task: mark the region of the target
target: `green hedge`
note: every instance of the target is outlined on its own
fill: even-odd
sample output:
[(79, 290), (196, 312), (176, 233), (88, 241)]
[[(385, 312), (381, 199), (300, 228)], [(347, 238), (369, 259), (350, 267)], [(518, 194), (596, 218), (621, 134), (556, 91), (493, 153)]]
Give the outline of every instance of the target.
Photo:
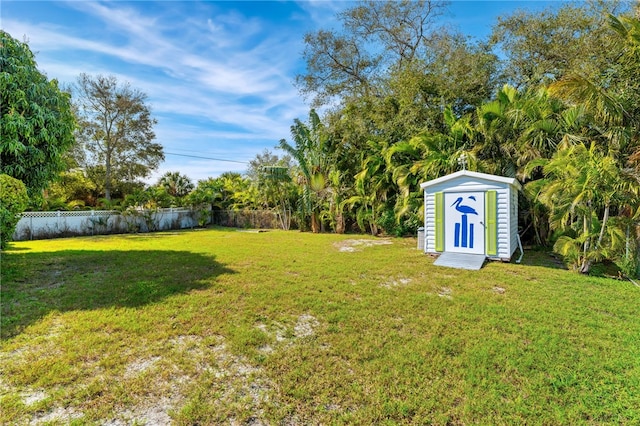
[(4, 250), (11, 239), (19, 219), (19, 214), (23, 212), (26, 208), (29, 200), (26, 187), (23, 182), (8, 175), (4, 174), (0, 174), (0, 248)]

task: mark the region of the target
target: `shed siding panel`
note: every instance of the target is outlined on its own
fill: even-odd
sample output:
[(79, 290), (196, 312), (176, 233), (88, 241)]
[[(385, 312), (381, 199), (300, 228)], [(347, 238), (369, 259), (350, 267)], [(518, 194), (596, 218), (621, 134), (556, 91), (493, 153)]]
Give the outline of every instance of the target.
[(510, 242), (509, 233), (509, 197), (509, 192), (507, 188), (503, 188), (498, 191), (498, 249), (496, 257), (499, 258), (509, 257), (508, 251)]
[(518, 224), (518, 191), (511, 191), (510, 215), (511, 219), (510, 225), (511, 235), (511, 240), (510, 255), (512, 255), (515, 251), (518, 246), (518, 231), (519, 233)]
[(435, 193), (426, 193), (425, 196), (425, 251), (429, 253), (435, 253)]
[(444, 200), (444, 192), (439, 192), (434, 194), (435, 208), (435, 249), (439, 252), (443, 252), (445, 248), (445, 221), (446, 223)]

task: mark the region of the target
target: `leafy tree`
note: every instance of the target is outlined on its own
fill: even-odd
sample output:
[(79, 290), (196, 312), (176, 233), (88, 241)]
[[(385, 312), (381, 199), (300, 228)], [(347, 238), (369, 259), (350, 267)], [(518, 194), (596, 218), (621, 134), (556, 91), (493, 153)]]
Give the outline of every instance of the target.
[(392, 165), (384, 159), (397, 145), (404, 144), (418, 133), (446, 131), (442, 111), (447, 104), (456, 114), (463, 115), (490, 97), (495, 85), (497, 59), (486, 44), (474, 44), (461, 35), (436, 28), (436, 18), (444, 10), (445, 2), (429, 1), (411, 1), (389, 2), (361, 1), (336, 17), (341, 26), (336, 30), (323, 30), (307, 35), (304, 58), (307, 63), (307, 73), (298, 77), (298, 83), (304, 93), (315, 95), (315, 104), (339, 104), (327, 114), (326, 137), (323, 150), (330, 164), (324, 168), (322, 186), (315, 194), (306, 187), (305, 194), (313, 195), (319, 217), (329, 221), (335, 229), (341, 228), (341, 224), (357, 210), (357, 221), (362, 229), (396, 233), (399, 228), (393, 223), (394, 211), (406, 219), (415, 217), (415, 206), (421, 205), (416, 198), (409, 209), (399, 191), (399, 177), (410, 168), (411, 155), (397, 151)]
[(188, 203), (193, 206), (206, 205), (209, 207), (216, 207), (221, 208), (222, 188), (222, 183), (216, 179), (212, 178), (207, 179), (198, 181), (198, 182), (194, 190), (190, 192), (186, 199)]
[(521, 97), (521, 93), (514, 87), (506, 85), (498, 92), (495, 100), (481, 105), (476, 111), (476, 156), (484, 162), (483, 170), (496, 174), (515, 177), (517, 173), (517, 147), (516, 142), (519, 132), (517, 116), (511, 114)]
[(489, 44), (471, 42), (466, 36), (452, 31), (440, 30), (430, 35), (424, 56), (416, 57), (412, 62), (393, 67), (388, 79), (388, 92), (398, 98), (404, 110), (424, 111), (420, 130), (429, 129), (437, 129), (441, 121), (443, 108), (448, 105), (458, 117), (473, 111), (476, 106), (491, 98), (498, 84), (498, 58), (491, 50)]
[(346, 230), (347, 213), (345, 210), (345, 200), (351, 193), (352, 185), (346, 173), (332, 166), (328, 173), (328, 188), (327, 203), (323, 217), (328, 220), (332, 230), (339, 234), (343, 234)]
[(8, 175), (4, 174), (0, 174), (0, 227), (1, 231), (0, 236), (0, 249), (5, 249), (9, 241), (11, 241), (15, 228), (19, 220), (19, 214), (25, 210), (28, 204), (28, 196), (26, 187), (23, 182)]
[(146, 184), (139, 180), (132, 180), (130, 181), (120, 180), (112, 182), (110, 193), (111, 193), (111, 197), (108, 201), (104, 196), (105, 192), (105, 181), (106, 171), (104, 165), (93, 165), (83, 168), (85, 174), (89, 182), (92, 194), (94, 199), (100, 199), (111, 205), (111, 204), (115, 205), (122, 201), (128, 195), (146, 188)]
[[(635, 5), (635, 16), (629, 16), (617, 18), (610, 16), (611, 27), (618, 33), (622, 45), (620, 50), (621, 54), (619, 61), (620, 67), (621, 80), (626, 82), (627, 90), (621, 91), (622, 101), (627, 112), (627, 122), (631, 124), (635, 130), (630, 132), (631, 137), (629, 143), (628, 164), (635, 167), (636, 176), (640, 182), (640, 82), (636, 75), (640, 67), (640, 3)], [(640, 231), (637, 245), (640, 247)], [(640, 263), (640, 248), (637, 261)]]
[(614, 55), (608, 66), (589, 76), (580, 70), (574, 70), (549, 87), (552, 93), (570, 103), (579, 103), (590, 113), (602, 140), (606, 143), (608, 148), (623, 164), (629, 160), (633, 162), (634, 150), (640, 151), (640, 138), (637, 134), (640, 130), (640, 83), (637, 77), (640, 66), (640, 19), (629, 16), (616, 17), (609, 14), (608, 28), (612, 36), (612, 48)]
[(496, 93), (494, 100), (483, 104), (476, 109), (474, 127), (475, 152), (480, 163), (479, 167), (485, 171), (515, 177), (524, 178), (523, 169), (529, 161), (539, 158), (551, 158), (560, 144), (571, 139), (578, 140), (581, 129), (586, 122), (587, 117), (583, 108), (579, 107), (569, 108), (559, 100), (551, 96), (546, 88), (517, 90), (514, 86), (506, 85)]
[(532, 12), (521, 11), (499, 18), (491, 37), (491, 42), (503, 52), (506, 57), (506, 62), (503, 69), (509, 83), (518, 87), (525, 86), (533, 88), (559, 80), (573, 70), (581, 70), (588, 75), (607, 68), (612, 50), (612, 41), (605, 24), (607, 13), (615, 13), (625, 2), (607, 1), (581, 3), (577, 2), (565, 3), (558, 7)]
[(345, 206), (349, 206), (355, 213), (356, 222), (363, 232), (370, 231), (373, 236), (378, 235), (379, 231), (378, 224), (378, 220), (382, 211), (381, 207), (382, 205), (376, 198), (375, 193), (368, 191), (368, 188), (361, 184), (363, 180), (359, 180), (355, 190), (355, 194), (350, 197), (343, 202)]
[(0, 127), (2, 134), (0, 141), (0, 172), (16, 178), (25, 184), (30, 195), (36, 195), (50, 183), (65, 166), (63, 155), (74, 143), (73, 134), (75, 123), (71, 108), (70, 95), (59, 90), (57, 80), (47, 80), (46, 76), (38, 70), (34, 57), (27, 44), (17, 41), (4, 31), (0, 30)]
[(215, 179), (221, 183), (221, 204), (224, 209), (255, 209), (257, 205), (257, 191), (249, 179), (236, 172), (225, 172)]
[(122, 211), (121, 214), (128, 226), (130, 232), (154, 232), (159, 230), (162, 214), (161, 209), (170, 207), (174, 199), (166, 190), (163, 186), (151, 186), (143, 189), (137, 189), (126, 195), (118, 209)]
[(199, 210), (199, 216), (198, 221), (200, 226), (204, 226), (208, 221), (210, 217), (210, 211), (215, 207), (219, 207), (219, 203), (221, 191), (221, 184), (212, 178), (198, 181), (196, 186), (185, 198), (185, 203), (195, 209)]
[(281, 158), (277, 155), (272, 153), (269, 149), (265, 149), (262, 153), (258, 153), (254, 159), (250, 160), (246, 173), (247, 177), (254, 182), (259, 182), (264, 175), (266, 168), (274, 166), (275, 167), (294, 167), (290, 156), (286, 155)]
[[(307, 35), (305, 57), (307, 64), (307, 73), (298, 77), (298, 82), (304, 92), (316, 95), (315, 104), (332, 103), (340, 105), (328, 113), (325, 131), (328, 135), (323, 149), (331, 164), (324, 171), (324, 188), (315, 194), (319, 213), (337, 229), (342, 221), (354, 214), (347, 209), (356, 209), (361, 201), (370, 207), (358, 209), (359, 226), (364, 229), (396, 233), (398, 228), (393, 224), (394, 210), (401, 216), (415, 218), (415, 206), (422, 205), (415, 196), (410, 209), (399, 192), (398, 177), (410, 167), (411, 156), (397, 151), (393, 165), (384, 159), (395, 145), (404, 144), (416, 135), (426, 132), (436, 133), (447, 129), (442, 112), (446, 105), (450, 105), (455, 114), (461, 116), (489, 98), (494, 91), (497, 59), (486, 44), (474, 44), (461, 35), (435, 28), (437, 16), (444, 10), (444, 3), (433, 1), (405, 2), (385, 2), (363, 1), (337, 16), (342, 28)], [(370, 198), (369, 190), (377, 194)]]
[[(96, 188), (94, 183), (87, 177), (83, 170), (77, 169), (73, 169), (61, 173), (58, 177), (44, 192), (44, 201), (48, 204), (55, 200), (66, 205), (71, 208), (95, 205), (96, 201), (94, 193)], [(45, 207), (45, 209), (50, 210), (50, 208)]]
[(393, 169), (395, 178), (401, 190), (406, 193), (415, 188), (407, 186), (412, 176), (416, 176), (421, 182), (437, 178), (456, 171), (460, 168), (459, 160), (463, 153), (466, 157), (466, 167), (473, 170), (477, 169), (475, 156), (470, 150), (473, 146), (473, 140), (475, 133), (470, 114), (457, 118), (449, 106), (443, 114), (447, 128), (445, 132), (425, 131), (415, 136), (408, 141), (394, 145), (385, 150), (385, 158), (389, 167)]
[(416, 57), (423, 56), (435, 18), (442, 10), (445, 3), (431, 0), (382, 2), (369, 0), (363, 1), (341, 13), (337, 18), (343, 26), (340, 30), (321, 30), (306, 35), (304, 40), (306, 45), (303, 57), (307, 64), (307, 73), (297, 76), (297, 82), (303, 92), (315, 96), (315, 105), (329, 102), (335, 97), (353, 97), (379, 95), (378, 84), (380, 78), (394, 65), (409, 63)]
[(79, 128), (76, 138), (85, 150), (86, 155), (83, 166), (102, 166), (104, 171), (104, 195), (107, 200), (111, 199), (114, 183), (119, 181), (132, 182), (139, 178), (144, 178), (164, 160), (162, 145), (152, 142), (156, 138), (152, 128), (156, 123), (146, 102), (146, 96), (143, 92), (131, 88), (128, 83), (120, 84), (114, 76), (90, 76), (82, 73), (74, 86)]
[(172, 205), (173, 198), (163, 186), (152, 186), (142, 189), (138, 189), (127, 195), (121, 204), (125, 209), (130, 208), (141, 210), (157, 211), (157, 209), (164, 208), (168, 208)]

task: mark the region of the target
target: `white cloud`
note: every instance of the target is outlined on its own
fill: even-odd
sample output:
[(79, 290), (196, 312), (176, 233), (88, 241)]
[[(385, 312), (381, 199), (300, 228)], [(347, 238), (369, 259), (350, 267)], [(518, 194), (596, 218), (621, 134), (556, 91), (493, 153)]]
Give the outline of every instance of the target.
[(295, 2), (306, 14), (299, 19), (311, 19), (314, 23), (313, 27), (321, 27), (325, 29), (332, 26), (329, 25), (333, 21), (335, 21), (336, 15), (347, 8), (352, 7), (356, 4), (352, 1), (336, 0), (299, 0)]
[[(265, 148), (273, 149), (279, 139), (289, 137), (289, 129), (295, 117), (307, 117), (308, 109), (292, 84), (295, 74), (300, 67), (300, 54), (302, 47), (303, 25), (293, 17), (290, 26), (277, 25), (263, 18), (248, 17), (233, 9), (233, 3), (164, 2), (155, 3), (82, 2), (61, 3), (74, 18), (68, 22), (30, 19), (28, 15), (3, 16), (2, 27), (11, 34), (26, 35), (42, 71), (63, 83), (73, 83), (80, 73), (113, 75), (148, 94), (151, 107), (159, 122), (156, 131), (158, 142), (163, 144), (167, 152), (192, 145), (201, 152), (220, 152), (219, 158), (250, 160)], [(166, 162), (153, 176), (178, 169), (195, 180), (230, 170), (244, 171), (246, 165), (231, 163), (217, 163), (167, 156)]]

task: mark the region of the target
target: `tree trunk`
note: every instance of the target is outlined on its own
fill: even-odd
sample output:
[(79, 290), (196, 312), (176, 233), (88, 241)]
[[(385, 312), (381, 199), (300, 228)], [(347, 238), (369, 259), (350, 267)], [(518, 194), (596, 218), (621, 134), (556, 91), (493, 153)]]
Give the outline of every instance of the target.
[(109, 154), (108, 153), (105, 165), (105, 198), (107, 201), (111, 201), (111, 159)]
[(584, 274), (588, 273), (590, 269), (592, 262), (588, 258), (588, 253), (590, 246), (590, 238), (588, 235), (590, 227), (588, 220), (585, 214), (583, 221), (583, 233), (588, 236), (585, 240), (583, 248), (583, 256), (579, 271)]
[(336, 218), (336, 228), (335, 232), (338, 234), (344, 234), (345, 232), (345, 227), (346, 229), (344, 215), (341, 213), (339, 213)]
[(602, 240), (603, 240), (606, 227), (609, 216), (609, 212), (610, 208), (608, 204), (605, 207), (602, 224), (601, 227), (597, 244), (598, 248), (601, 246)]
[(312, 232), (315, 233), (319, 233), (320, 231), (320, 225), (318, 216), (317, 212), (313, 211), (311, 217), (311, 222)]
[(579, 269), (579, 272), (585, 274), (589, 273), (591, 265), (592, 265), (592, 261), (589, 260), (585, 257), (583, 260), (581, 265)]

